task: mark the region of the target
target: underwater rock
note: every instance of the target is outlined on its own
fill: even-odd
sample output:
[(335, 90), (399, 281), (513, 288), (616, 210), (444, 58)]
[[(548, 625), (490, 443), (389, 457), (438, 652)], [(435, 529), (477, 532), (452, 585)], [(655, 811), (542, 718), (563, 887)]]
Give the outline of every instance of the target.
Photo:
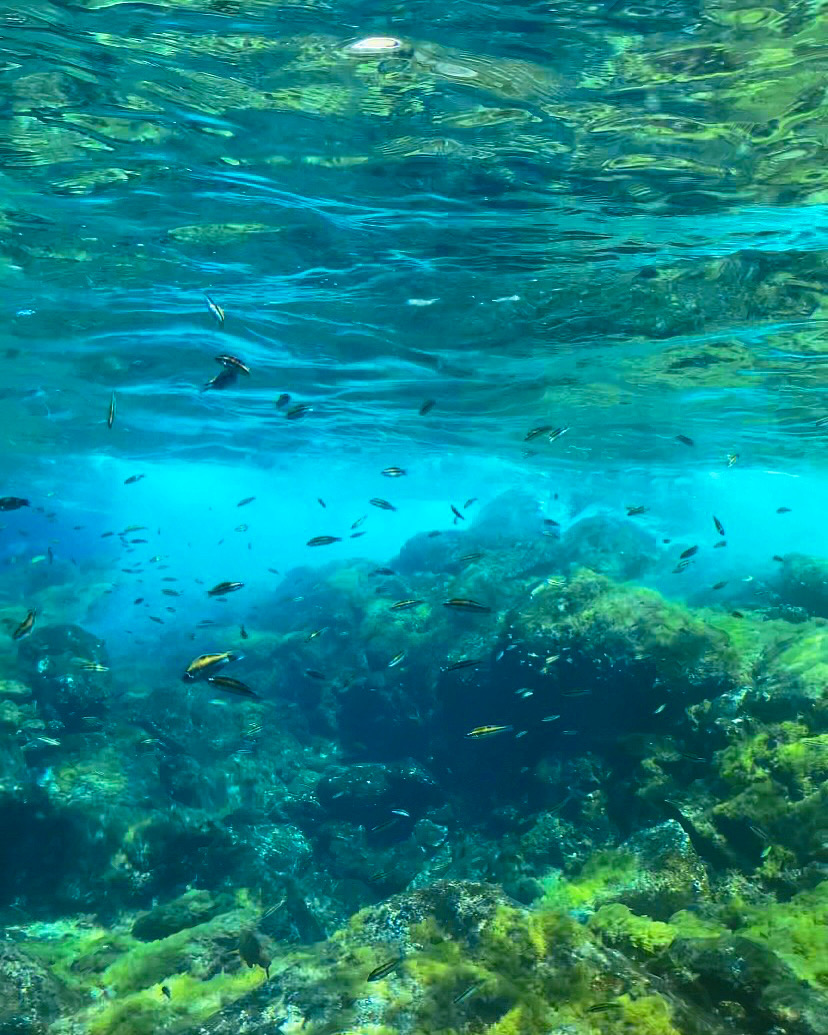
[(739, 1029), (757, 1035), (775, 1035), (783, 1031), (791, 1035), (823, 1035), (828, 1029), (828, 997), (807, 986), (771, 949), (748, 938), (737, 935), (725, 935), (716, 939), (676, 940), (656, 966), (661, 974), (667, 975), (687, 994), (705, 1008), (711, 1008), (739, 1022)]
[[(257, 823), (252, 836), (255, 840), (257, 860), (265, 871), (283, 876), (287, 874), (301, 874), (307, 869), (311, 861), (313, 850), (306, 836), (298, 827), (287, 824)], [(239, 840), (245, 845), (251, 838), (246, 835)]]
[(360, 912), (323, 944), (276, 955), (271, 964), (271, 982), (212, 1014), (209, 1025), (211, 1035), (263, 1035), (277, 1029), (294, 1032), (311, 1023), (315, 1030), (411, 1031), (468, 1030), (503, 1035), (522, 1033), (624, 1031), (666, 1035), (723, 1035), (730, 1031), (706, 1010), (688, 1005), (662, 980), (656, 980), (615, 950), (605, 948), (589, 929), (553, 910), (530, 911), (511, 904), (495, 886), (469, 882), (441, 881), (429, 887), (406, 892)]
[(666, 920), (675, 912), (705, 901), (709, 896), (708, 876), (704, 866), (696, 854), (687, 835), (676, 821), (668, 821), (658, 826), (639, 832), (618, 848), (595, 853), (587, 862), (578, 875), (569, 879), (557, 874), (545, 879), (543, 902), (546, 906), (567, 909), (577, 916), (585, 918), (606, 902), (620, 902), (638, 913), (644, 913), (656, 920)]
[(4, 679), (0, 681), (0, 700), (9, 700), (18, 702), (29, 700), (32, 696), (32, 691), (30, 687), (23, 683), (15, 680), (8, 680)]
[(103, 643), (77, 626), (69, 625), (47, 625), (36, 627), (32, 635), (20, 642), (19, 659), (39, 706), (46, 717), (60, 720), (68, 729), (81, 731), (85, 729), (83, 717), (103, 717), (108, 709), (110, 673), (85, 670), (84, 663), (106, 663), (106, 655)]
[(72, 1006), (77, 1007), (79, 1001), (58, 980), (49, 970), (10, 943), (0, 943), (0, 1031), (5, 1035), (41, 1035), (47, 1031), (50, 1023), (67, 1014)]
[(154, 895), (166, 895), (189, 884), (197, 873), (201, 886), (209, 888), (219, 888), (233, 875), (238, 876), (239, 865), (246, 857), (244, 846), (238, 845), (230, 833), (215, 819), (200, 813), (183, 810), (170, 810), (165, 812), (143, 813), (126, 832), (114, 857), (108, 880), (129, 901), (140, 901)]
[(795, 553), (785, 554), (778, 572), (778, 577), (775, 588), (783, 602), (791, 606), (802, 608), (812, 616), (828, 617), (828, 560)]
[[(583, 752), (582, 744), (608, 746), (627, 733), (654, 733), (673, 723), (691, 703), (716, 697), (739, 685), (743, 664), (737, 645), (703, 614), (669, 601), (656, 592), (632, 585), (621, 585), (591, 571), (580, 569), (570, 579), (555, 578), (533, 591), (529, 599), (511, 614), (507, 631), (510, 644), (497, 667), (500, 690), (529, 688), (534, 695), (501, 711), (512, 724), (519, 707), (522, 727), (529, 730), (528, 743), (556, 747), (568, 754)], [(564, 739), (563, 730), (575, 731), (578, 741)], [(544, 719), (551, 713), (560, 717), (544, 726)]]
[(606, 515), (593, 515), (577, 521), (566, 530), (561, 539), (560, 554), (567, 561), (592, 570), (620, 582), (639, 577), (652, 566), (657, 558), (656, 540), (636, 523)]
[(543, 528), (543, 513), (538, 498), (530, 493), (520, 490), (508, 490), (482, 505), (474, 520), (473, 530), (475, 539), (490, 546), (512, 547), (516, 541), (529, 537), (536, 537)]
[(639, 831), (622, 844), (620, 851), (633, 853), (639, 864), (639, 874), (618, 896), (617, 900), (629, 906), (633, 911), (646, 914), (656, 919), (666, 919), (674, 913), (706, 901), (710, 891), (708, 873), (685, 830), (674, 820), (669, 820), (657, 826)]
[(183, 753), (167, 753), (159, 760), (158, 773), (161, 786), (173, 801), (189, 807), (209, 807), (212, 789), (211, 782), (205, 781), (203, 768), (195, 758)]
[(155, 907), (150, 911), (139, 916), (133, 924), (131, 934), (140, 941), (154, 941), (205, 922), (229, 907), (230, 902), (227, 896), (214, 896), (209, 892), (192, 888), (184, 894), (169, 902)]
[(355, 823), (377, 824), (392, 817), (391, 809), (402, 809), (416, 815), (441, 798), (438, 785), (434, 779), (418, 762), (408, 761), (381, 763), (359, 763), (349, 766), (332, 766), (319, 782), (317, 792), (320, 803), (333, 816)]

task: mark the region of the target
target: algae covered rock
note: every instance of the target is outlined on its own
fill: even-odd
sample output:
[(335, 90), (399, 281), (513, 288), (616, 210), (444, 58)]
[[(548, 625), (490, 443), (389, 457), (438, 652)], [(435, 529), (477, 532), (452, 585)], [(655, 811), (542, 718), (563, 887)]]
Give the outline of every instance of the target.
[(0, 681), (0, 700), (8, 700), (19, 703), (28, 700), (32, 697), (32, 691), (30, 687), (20, 681), (4, 679)]
[(497, 1035), (557, 1031), (600, 1032), (587, 1018), (606, 1015), (623, 1030), (653, 1032), (662, 1035), (696, 1035), (683, 1003), (664, 997), (646, 975), (600, 943), (586, 928), (556, 911), (530, 911), (512, 905), (495, 886), (443, 880), (425, 888), (403, 893), (356, 915), (347, 926), (320, 945), (273, 958), (270, 985), (240, 999), (212, 1017), (209, 1030), (215, 1035), (270, 1032), (276, 1023), (291, 1030), (310, 1024), (315, 1031), (345, 1030), (430, 1032), (436, 1030), (485, 1031)]
[(706, 900), (709, 890), (707, 872), (685, 832), (676, 821), (668, 821), (658, 826), (641, 831), (618, 848), (596, 853), (575, 877), (568, 879), (559, 874), (546, 878), (543, 901), (547, 906), (565, 909), (585, 918), (606, 902), (619, 902), (634, 910), (659, 920), (666, 920), (675, 912)]
[(192, 889), (183, 895), (172, 901), (154, 908), (136, 919), (132, 927), (132, 936), (142, 941), (154, 941), (209, 920), (227, 907), (227, 897), (214, 897), (210, 892)]
[(71, 1005), (77, 1005), (76, 997), (45, 967), (11, 944), (0, 944), (0, 1031), (5, 1035), (40, 1035), (48, 1030), (49, 1024), (65, 1014)]
[(657, 967), (660, 971), (671, 976), (684, 993), (702, 1005), (715, 1004), (720, 1012), (742, 1021), (745, 1030), (761, 1035), (773, 1035), (781, 1031), (796, 1035), (822, 1035), (828, 1028), (828, 997), (814, 990), (798, 979), (790, 967), (766, 946), (739, 935), (724, 935), (718, 939), (683, 940), (675, 941)]

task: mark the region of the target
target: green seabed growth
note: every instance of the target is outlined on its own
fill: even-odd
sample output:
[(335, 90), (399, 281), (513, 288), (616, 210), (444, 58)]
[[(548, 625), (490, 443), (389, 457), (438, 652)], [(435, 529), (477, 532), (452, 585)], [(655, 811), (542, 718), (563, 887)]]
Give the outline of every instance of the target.
[[(535, 748), (533, 778), (564, 806), (518, 816), (504, 846), (496, 834), (465, 864), (458, 846), (471, 843), (461, 824), (447, 836), (446, 807), (415, 767), (363, 769), (315, 761), (310, 742), (281, 738), (256, 761), (256, 771), (286, 781), (266, 752), (305, 753), (283, 802), (297, 826), (278, 820), (262, 843), (297, 874), (263, 894), (244, 873), (267, 878), (240, 850), (229, 805), (215, 808), (208, 823), (201, 808), (148, 816), (141, 800), (124, 798), (124, 785), (150, 780), (138, 757), (119, 767), (112, 740), (135, 745), (129, 726), (112, 726), (107, 747), (58, 747), (43, 792), (55, 816), (97, 811), (106, 802), (110, 858), (85, 880), (98, 881), (108, 917), (77, 916), (14, 924), (13, 975), (32, 967), (62, 1005), (58, 1016), (44, 1010), (35, 1035), (147, 1035), (151, 1033), (252, 1032), (476, 1032), (512, 1035), (647, 1033), (654, 1035), (724, 1035), (797, 1018), (797, 1032), (818, 1035), (828, 1008), (828, 882), (819, 879), (825, 852), (826, 713), (814, 671), (825, 629), (821, 617), (791, 624), (755, 610), (736, 618), (708, 606), (692, 608), (581, 567), (528, 594), (536, 575), (514, 590), (523, 603), (501, 615), (527, 658), (563, 651), (578, 659), (577, 683), (609, 707), (623, 685), (629, 714), (609, 749), (576, 695), (567, 706), (582, 726), (582, 741), (568, 759), (555, 748)], [(395, 649), (456, 652), (456, 624), (434, 609), (426, 640), (421, 616), (396, 624), (388, 643), (372, 586), (358, 570), (334, 569), (313, 591), (347, 609), (375, 647), (380, 669)], [(366, 780), (415, 780), (427, 803), (409, 838), (366, 839), (361, 789)], [(158, 882), (149, 912), (136, 906), (156, 859), (165, 865), (189, 838), (219, 860), (209, 880), (175, 897)], [(36, 716), (50, 689), (33, 679), (25, 661), (40, 655), (36, 640), (1, 687)], [(307, 639), (291, 633), (257, 639), (264, 671), (291, 670)], [(347, 686), (338, 693), (320, 693), (316, 705), (328, 728), (347, 730)], [(267, 941), (271, 972), (245, 964), (239, 953), (239, 937), (257, 929)], [(557, 694), (573, 685), (560, 663), (546, 663), (531, 674), (537, 694)], [(438, 665), (413, 668), (421, 696), (426, 669), (435, 670), (430, 727), (452, 693)], [(216, 794), (226, 779), (225, 753), (203, 759), (198, 781)], [(621, 796), (633, 829), (623, 836), (605, 819), (610, 793)], [(469, 632), (475, 655), (498, 649), (499, 630)], [(424, 881), (412, 868), (412, 837), (422, 860), (432, 852), (436, 871)], [(519, 677), (504, 659), (496, 692), (509, 695)], [(475, 594), (485, 599), (499, 570), (475, 572)], [(45, 650), (70, 635), (45, 628), (39, 632)], [(499, 887), (484, 859), (499, 852)], [(376, 967), (396, 963), (382, 980), (368, 981)], [(570, 800), (564, 792), (584, 778), (584, 790)], [(668, 697), (672, 718), (651, 706)], [(596, 661), (610, 653), (618, 664), (606, 670)], [(328, 914), (317, 890), (322, 885), (331, 905)], [(100, 794), (89, 786), (100, 770)], [(715, 976), (718, 998), (707, 995)], [(239, 736), (224, 722), (223, 736)]]

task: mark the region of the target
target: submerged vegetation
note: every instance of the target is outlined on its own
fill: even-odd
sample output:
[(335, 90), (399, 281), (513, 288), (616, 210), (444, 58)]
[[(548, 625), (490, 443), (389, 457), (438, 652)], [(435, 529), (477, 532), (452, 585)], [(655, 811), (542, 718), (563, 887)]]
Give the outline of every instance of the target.
[[(581, 565), (577, 522), (558, 539), (533, 539), (491, 544), (488, 530), (506, 501), (496, 499), (465, 531), (409, 542), (381, 575), (360, 560), (287, 573), (284, 600), (271, 603), (270, 634), (251, 629), (242, 652), (181, 659), (175, 684), (119, 689), (125, 674), (78, 667), (77, 658), (106, 659), (106, 645), (79, 627), (40, 622), (9, 660), (0, 692), (4, 720), (1, 812), (2, 908), (6, 926), (2, 988), (7, 1030), (67, 1035), (287, 1031), (463, 1031), (521, 1035), (559, 1031), (669, 1035), (787, 1031), (819, 1035), (828, 1016), (825, 790), (828, 773), (828, 725), (816, 673), (824, 619), (801, 616), (793, 623), (771, 616), (785, 602), (786, 576), (780, 572), (764, 604), (733, 617), (711, 600), (694, 607)], [(259, 696), (215, 699), (206, 674), (222, 662), (243, 673)], [(460, 593), (492, 609), (456, 614), (439, 603)], [(500, 736), (468, 740), (468, 726), (489, 717), (501, 722)], [(456, 567), (456, 553), (485, 544), (485, 557)], [(388, 605), (409, 596), (423, 602), (396, 618)], [(214, 625), (209, 637), (230, 644), (235, 631)], [(36, 873), (27, 845), (43, 848)]]

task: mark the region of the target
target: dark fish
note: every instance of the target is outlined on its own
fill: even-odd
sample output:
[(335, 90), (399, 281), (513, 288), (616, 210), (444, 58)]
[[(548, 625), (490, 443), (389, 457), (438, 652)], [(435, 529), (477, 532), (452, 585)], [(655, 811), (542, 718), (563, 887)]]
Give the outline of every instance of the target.
[(781, 556), (777, 555), (773, 555), (772, 560), (779, 563), (784, 563), (784, 558)]
[(399, 957), (382, 964), (373, 969), (367, 977), (367, 981), (372, 982), (382, 980), (395, 970), (402, 963), (402, 958)]
[(172, 597), (177, 597), (182, 596), (180, 592), (171, 588), (162, 588), (162, 594)]
[(238, 680), (227, 676), (218, 675), (207, 677), (207, 682), (229, 693), (245, 697), (258, 698), (259, 695), (252, 690), (248, 685)]
[(318, 670), (312, 669), (306, 669), (304, 674), (310, 678), (322, 681), (326, 678), (324, 674)]
[(687, 559), (693, 556), (697, 553), (699, 548), (695, 545), (683, 551), (680, 555), (680, 559)]
[(735, 618), (740, 619), (744, 618), (744, 614), (738, 610), (734, 610), (729, 613)]
[(507, 732), (512, 731), (514, 727), (510, 725), (485, 725), (474, 728), (464, 736), (469, 739), (481, 739)]
[(167, 985), (162, 985), (160, 989), (161, 992), (168, 1000), (171, 999), (171, 991)]
[(381, 832), (395, 825), (399, 822), (399, 816), (394, 815), (389, 818), (384, 820), (370, 828), (370, 832), (375, 833)]
[(471, 984), (458, 994), (452, 999), (453, 1004), (458, 1005), (470, 998), (475, 993), (479, 987), (479, 983)]
[(225, 581), (216, 585), (211, 589), (207, 591), (209, 596), (222, 596), (228, 593), (236, 591), (240, 589), (244, 586), (244, 583), (238, 582)]
[(549, 442), (553, 442), (564, 434), (569, 430), (570, 430), (568, 426), (563, 426), (555, 429), (549, 433), (548, 438)]
[(245, 930), (240, 934), (238, 946), (239, 955), (244, 963), (249, 967), (258, 966), (265, 970), (266, 976), (269, 980), (269, 970), (272, 960), (266, 949), (266, 944), (263, 938), (254, 930)]
[(449, 672), (471, 667), (478, 666), (483, 663), (481, 659), (461, 659), (447, 666), (444, 670), (445, 672)]
[(381, 475), (391, 478), (401, 477), (406, 475), (406, 470), (395, 466), (391, 466), (381, 471)]
[(358, 538), (363, 536), (366, 534), (365, 531), (359, 531), (350, 534), (350, 538)]
[(225, 322), (225, 313), (222, 307), (215, 303), (209, 295), (205, 294), (205, 300), (208, 310), (216, 320), (220, 327), (223, 327)]
[(107, 420), (107, 426), (110, 430), (113, 426), (116, 414), (116, 396), (114, 391), (112, 391), (109, 406)]
[(317, 498), (317, 501), (320, 506), (324, 509), (326, 509), (326, 504), (322, 498)]
[(12, 634), (12, 640), (19, 640), (27, 636), (33, 631), (36, 615), (36, 609), (30, 609), (23, 621), (16, 627)]
[(720, 520), (714, 515), (713, 520), (715, 527), (719, 535), (723, 537), (726, 535), (725, 530)]
[(530, 430), (525, 436), (524, 441), (529, 441), (543, 434), (554, 430), (553, 426), (540, 426)]
[(720, 540), (720, 541), (714, 544), (714, 548), (723, 548), (727, 546), (727, 544), (726, 540)]
[(30, 503), (28, 499), (11, 496), (0, 498), (0, 511), (10, 511), (30, 506)]
[(439, 536), (442, 533), (438, 530), (435, 530), (428, 533), (427, 532), (427, 537), (432, 538)]
[(129, 541), (132, 544), (147, 544), (148, 540), (141, 538), (136, 538)]
[(436, 400), (432, 399), (426, 399), (421, 405), (418, 412), (420, 416), (424, 416), (430, 412), (436, 404)]
[(134, 600), (134, 605), (136, 605), (140, 604), (144, 602), (144, 598), (143, 597), (139, 597)]
[(165, 624), (163, 620), (159, 617), (153, 616), (148, 616), (150, 620), (156, 623), (157, 624)]
[(463, 508), (463, 509), (467, 509), (473, 504), (477, 501), (477, 498), (470, 498), (464, 503)]
[(713, 591), (717, 591), (723, 588), (727, 585), (727, 581), (720, 581), (715, 584), (711, 587)]
[(389, 502), (383, 499), (377, 498), (373, 498), (368, 502), (372, 505), (380, 509), (391, 511), (396, 511), (397, 508)]
[(465, 521), (464, 515), (452, 504), (450, 504), (451, 510), (457, 519)]
[(397, 611), (410, 609), (424, 603), (423, 599), (407, 598), (391, 604), (389, 609), (393, 611)]
[(367, 515), (363, 515), (363, 516), (359, 518), (354, 522), (353, 522), (351, 526), (351, 530), (354, 530), (358, 528), (363, 524), (367, 517)]
[(471, 552), (473, 553), (465, 554), (458, 558), (459, 563), (469, 563), (474, 561), (479, 560), (484, 557), (484, 553), (480, 552)]
[(207, 381), (201, 391), (214, 390), (222, 390), (236, 383), (238, 379), (238, 374), (233, 368), (224, 368), (216, 375)]
[(234, 355), (225, 354), (214, 357), (217, 362), (221, 364), (226, 368), (239, 372), (248, 376), (250, 375), (250, 369), (243, 361)]
[(492, 609), (471, 599), (465, 598), (453, 598), (444, 602), (444, 606), (460, 610), (464, 610), (482, 613), (490, 613)]
[(388, 665), (389, 669), (398, 665), (404, 660), (406, 656), (406, 652), (404, 650), (399, 652), (389, 661)]
[(286, 413), (286, 418), (289, 420), (294, 420), (299, 419), (311, 412), (312, 412), (313, 408), (310, 404), (304, 403), (300, 403), (289, 409)]
[(249, 637), (244, 625), (242, 624), (239, 631), (240, 633), (240, 638), (244, 639), (248, 639)]
[(593, 1014), (606, 1012), (614, 1010), (621, 1010), (622, 1008), (621, 1004), (616, 1002), (607, 1001), (594, 1004), (588, 1008), (587, 1013)]
[(252, 502), (256, 499), (255, 495), (250, 497), (245, 497), (236, 504), (237, 508), (239, 507), (246, 506)]
[(378, 883), (384, 880), (388, 876), (387, 871), (380, 871), (382, 870), (376, 872), (369, 876), (368, 881), (371, 883)]
[(776, 513), (778, 514), (782, 514), (791, 512), (791, 508), (782, 506), (784, 507), (781, 507), (777, 508)]
[(396, 573), (391, 569), (387, 567), (382, 567), (374, 570), (371, 574), (373, 576), (392, 576)]
[(326, 535), (322, 535), (313, 538), (307, 541), (306, 545), (310, 547), (314, 547), (332, 544), (338, 542), (342, 542), (341, 537)]
[(132, 484), (136, 483), (144, 478), (146, 476), (143, 474), (139, 474), (128, 477), (124, 482), (125, 485)]
[(676, 436), (676, 440), (689, 447), (693, 447), (695, 444), (693, 439), (687, 436), (681, 434)]
[(629, 504), (626, 508), (628, 517), (637, 516), (644, 513), (648, 511), (648, 507), (641, 505), (636, 505), (630, 506)]
[(47, 553), (49, 564), (52, 564), (54, 560), (54, 555), (51, 545), (47, 549)]

